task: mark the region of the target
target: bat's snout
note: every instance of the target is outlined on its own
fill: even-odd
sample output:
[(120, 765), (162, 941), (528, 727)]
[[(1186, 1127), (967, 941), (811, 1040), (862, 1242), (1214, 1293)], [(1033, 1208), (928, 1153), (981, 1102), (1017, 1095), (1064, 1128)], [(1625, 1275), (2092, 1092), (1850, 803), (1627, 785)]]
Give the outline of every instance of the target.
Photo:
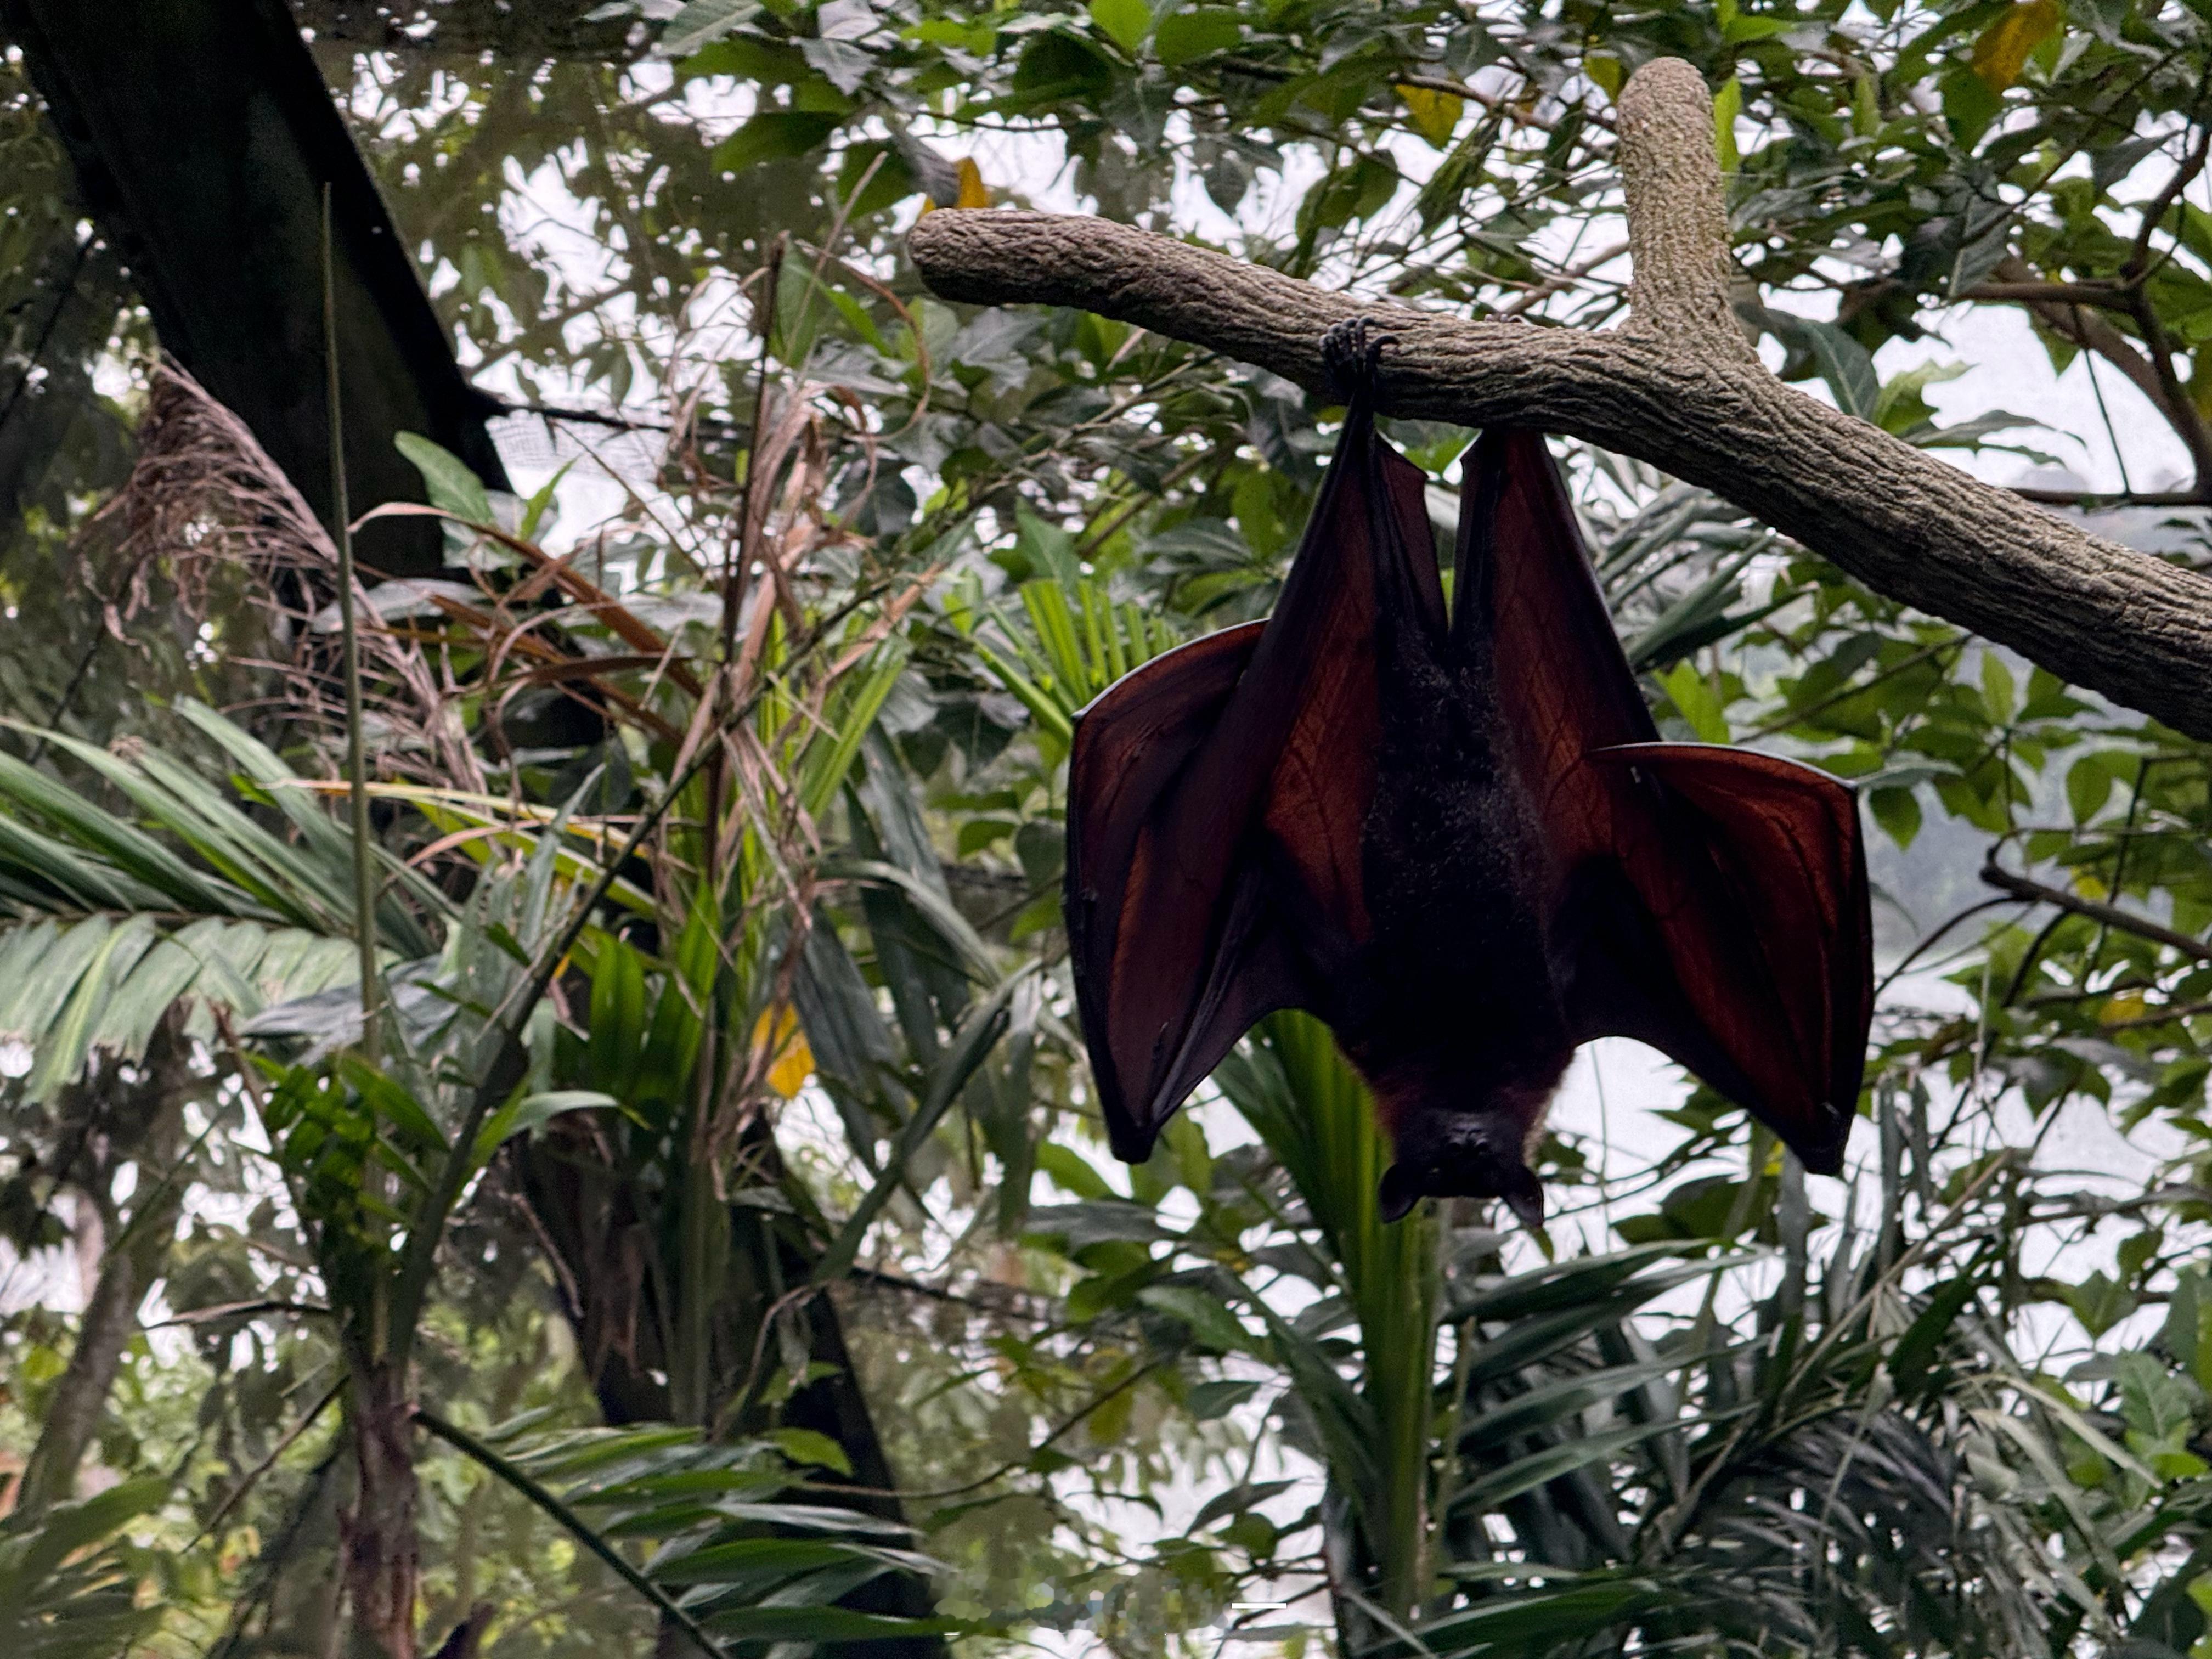
[(1503, 1200), (1531, 1231), (1541, 1227), (1545, 1207), (1541, 1185), (1527, 1164), (1518, 1127), (1494, 1111), (1429, 1112), (1402, 1124), (1397, 1135), (1399, 1158), (1385, 1173), (1378, 1188), (1378, 1213), (1386, 1224), (1401, 1219), (1423, 1196), (1468, 1196)]

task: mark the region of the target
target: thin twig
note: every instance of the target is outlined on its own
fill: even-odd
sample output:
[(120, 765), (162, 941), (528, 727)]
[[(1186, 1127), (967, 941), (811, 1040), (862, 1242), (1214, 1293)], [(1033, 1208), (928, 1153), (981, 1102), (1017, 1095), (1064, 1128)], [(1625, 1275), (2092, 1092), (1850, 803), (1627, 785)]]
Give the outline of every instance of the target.
[(216, 1534), (222, 1521), (292, 1445), (319, 1419), (324, 1412), (343, 1394), (348, 1383), (343, 1379), (334, 1384), (289, 1429), (264, 1458), (241, 1478), (239, 1483), (222, 1502), (185, 1547), (188, 1549), (203, 1539)]
[(1155, 1358), (1103, 1392), (1049, 1433), (1024, 1456), (1006, 1462), (981, 1477), (955, 1486), (925, 1490), (908, 1490), (811, 1482), (808, 1490), (845, 1495), (896, 1498), (906, 1502), (933, 1501), (963, 1496), (988, 1486), (1029, 1466), (1037, 1456), (1104, 1406), (1170, 1363), (1164, 1358)]
[(2212, 961), (2212, 946), (2196, 938), (2111, 905), (2086, 899), (2006, 871), (1991, 858), (1980, 870), (1981, 881), (2017, 898), (2051, 904), (2174, 949), (2201, 961)]

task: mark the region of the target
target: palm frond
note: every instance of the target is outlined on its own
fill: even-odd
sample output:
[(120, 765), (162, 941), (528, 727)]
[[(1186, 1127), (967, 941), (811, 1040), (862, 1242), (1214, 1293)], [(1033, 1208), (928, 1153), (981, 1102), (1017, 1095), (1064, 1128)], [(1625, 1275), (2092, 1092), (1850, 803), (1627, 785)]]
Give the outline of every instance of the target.
[[(111, 754), (56, 732), (36, 734), (105, 781), (128, 805), (128, 814), (99, 805), (17, 758), (0, 753), (0, 1037), (27, 1045), (34, 1057), (24, 1089), (40, 1100), (76, 1079), (95, 1050), (137, 1059), (163, 1015), (179, 1000), (192, 1005), (187, 1030), (204, 1040), (212, 1035), (216, 1011), (245, 1021), (272, 1004), (297, 1000), (354, 981), (349, 842), (307, 787), (270, 751), (212, 710), (185, 702), (178, 711), (240, 764), (236, 793), (224, 793), (172, 758), (150, 750)], [(392, 961), (416, 958), (436, 948), (429, 921), (451, 910), (440, 891), (398, 860), (382, 854), (388, 889), (378, 913), (380, 949)], [(247, 801), (273, 805), (292, 832), (280, 836), (255, 818)]]

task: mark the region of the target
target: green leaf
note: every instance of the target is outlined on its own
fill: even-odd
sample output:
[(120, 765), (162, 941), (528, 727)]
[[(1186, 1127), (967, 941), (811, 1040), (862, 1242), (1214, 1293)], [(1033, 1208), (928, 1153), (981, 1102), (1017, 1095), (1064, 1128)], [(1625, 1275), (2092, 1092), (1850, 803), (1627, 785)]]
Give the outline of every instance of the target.
[(1941, 80), (1941, 100), (1945, 117), (1955, 143), (1963, 149), (1974, 147), (2003, 106), (2002, 99), (1984, 77), (1964, 64), (1953, 67)]
[(1063, 1189), (1079, 1199), (1089, 1200), (1109, 1200), (1115, 1195), (1109, 1183), (1079, 1154), (1060, 1144), (1048, 1142), (1040, 1146), (1036, 1152), (1036, 1166)]
[(1981, 1287), (1978, 1280), (1962, 1276), (1940, 1286), (1893, 1347), (1887, 1363), (1892, 1376), (1905, 1395), (1916, 1398), (1929, 1377), (1941, 1346), (1961, 1313), (1972, 1304)]
[(1464, 110), (1464, 100), (1457, 94), (1435, 88), (1401, 83), (1395, 89), (1424, 139), (1435, 149), (1448, 150)]
[(1469, 1484), (1453, 1500), (1453, 1510), (1491, 1510), (1552, 1481), (1613, 1457), (1652, 1436), (1712, 1419), (1685, 1419), (1650, 1422), (1583, 1437), (1575, 1437), (1514, 1461)]
[(1833, 324), (1807, 319), (1793, 319), (1784, 337), (1786, 344), (1802, 343), (1811, 354), (1816, 370), (1843, 411), (1863, 419), (1872, 419), (1881, 400), (1881, 385), (1869, 352), (1856, 337)]
[(1206, 7), (1173, 12), (1162, 20), (1154, 33), (1153, 50), (1163, 65), (1170, 69), (1235, 47), (1242, 41), (1242, 29), (1237, 12), (1227, 8)]
[(672, 58), (689, 56), (702, 46), (751, 21), (762, 9), (759, 0), (690, 0), (668, 21), (655, 44), (655, 55)]
[(968, 1628), (958, 1621), (941, 1619), (913, 1619), (852, 1611), (835, 1607), (802, 1607), (762, 1606), (726, 1610), (708, 1615), (702, 1621), (714, 1632), (749, 1640), (803, 1643), (854, 1642), (957, 1633)]
[(621, 1109), (620, 1103), (609, 1095), (591, 1090), (564, 1090), (541, 1092), (519, 1097), (487, 1120), (472, 1149), (474, 1165), (480, 1168), (506, 1141), (530, 1132), (558, 1116), (570, 1111), (605, 1109)]
[(1139, 1291), (1137, 1300), (1185, 1323), (1200, 1344), (1224, 1352), (1256, 1352), (1256, 1340), (1219, 1299), (1194, 1285), (1154, 1285)]
[(730, 173), (741, 173), (761, 163), (804, 155), (824, 143), (845, 120), (844, 112), (827, 111), (773, 110), (754, 115), (713, 149), (709, 157), (714, 167)]
[(404, 431), (394, 437), (394, 447), (421, 471), (430, 504), (471, 524), (489, 526), (495, 522), (485, 484), (464, 461), (428, 438)]
[(2136, 1297), (2122, 1285), (2100, 1270), (2092, 1272), (2080, 1285), (2064, 1288), (2064, 1299), (2091, 1337), (2100, 1336), (2134, 1312), (2138, 1304)]
[(771, 1431), (768, 1437), (792, 1462), (827, 1468), (848, 1477), (854, 1474), (853, 1464), (844, 1449), (835, 1440), (818, 1431), (797, 1427), (784, 1427)]
[(1716, 92), (1713, 98), (1715, 139), (1720, 165), (1723, 173), (1735, 172), (1741, 167), (1741, 158), (1735, 135), (1735, 122), (1742, 109), (1742, 88), (1737, 78), (1732, 76)]
[(1217, 1420), (1255, 1397), (1262, 1385), (1258, 1381), (1216, 1381), (1196, 1384), (1190, 1390), (1186, 1407), (1192, 1417), (1200, 1423)]
[(1923, 821), (1922, 810), (1915, 790), (1904, 787), (1881, 787), (1869, 791), (1867, 797), (1869, 809), (1878, 824), (1899, 848), (1908, 848), (1917, 835)]
[(619, 1097), (634, 1091), (645, 1029), (644, 963), (639, 953), (624, 940), (610, 935), (600, 948), (592, 969), (592, 1000), (588, 1042), (588, 1069), (593, 1085)]
[(1725, 744), (1730, 741), (1730, 732), (1723, 708), (1705, 676), (1694, 664), (1685, 659), (1666, 673), (1656, 677), (1674, 706), (1701, 742)]
[(27, 1547), (19, 1544), (20, 1556), (9, 1550), (9, 1577), (24, 1587), (33, 1586), (79, 1551), (89, 1548), (166, 1501), (171, 1493), (168, 1480), (150, 1476), (125, 1481), (80, 1502), (56, 1505), (42, 1516)]
[(2009, 668), (1995, 650), (1985, 650), (1982, 656), (1980, 670), (1984, 704), (1992, 724), (2002, 726), (2009, 723), (2013, 719), (2018, 698), (2017, 683)]
[(1134, 56), (1152, 27), (1152, 14), (1145, 0), (1090, 0), (1088, 11), (1092, 21), (1128, 55)]

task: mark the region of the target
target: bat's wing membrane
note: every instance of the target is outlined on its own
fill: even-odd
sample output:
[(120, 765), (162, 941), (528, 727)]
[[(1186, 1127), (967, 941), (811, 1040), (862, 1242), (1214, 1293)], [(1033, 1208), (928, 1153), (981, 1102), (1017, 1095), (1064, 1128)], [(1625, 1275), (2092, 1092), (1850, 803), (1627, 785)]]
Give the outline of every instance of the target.
[(1656, 1047), (1758, 1115), (1818, 1170), (1835, 1168), (1856, 1106), (1872, 1000), (1868, 892), (1854, 795), (1826, 774), (1778, 758), (1727, 747), (1661, 744), (1618, 641), (1556, 467), (1538, 434), (1486, 433), (1466, 460), (1455, 628), (1490, 628), (1501, 703), (1553, 864), (1550, 912), (1576, 1039), (1626, 1034)]
[(1079, 1005), (1103, 1115), (1119, 1157), (1143, 1159), (1164, 1121), (1261, 1016), (1294, 1006), (1328, 1014), (1328, 963), (1364, 939), (1367, 925), (1359, 848), (1372, 791), (1379, 713), (1375, 635), (1377, 605), (1413, 605), (1440, 631), (1444, 612), (1425, 519), (1425, 477), (1376, 435), (1364, 408), (1354, 405), (1273, 617), (1171, 651), (1121, 679), (1078, 717), (1070, 768), (1066, 906)]
[(1652, 1042), (1756, 1112), (1819, 1173), (1835, 1172), (1857, 1103), (1872, 1004), (1870, 904), (1854, 793), (1823, 772), (1780, 757), (1714, 745), (1655, 744), (1595, 751), (1589, 763), (1624, 778), (1654, 803), (1651, 833), (1620, 850), (1620, 865), (1652, 921), (1652, 936), (1640, 940), (1621, 927), (1595, 929), (1585, 951), (1608, 958), (1591, 976), (1583, 1014), (1601, 1026)]

